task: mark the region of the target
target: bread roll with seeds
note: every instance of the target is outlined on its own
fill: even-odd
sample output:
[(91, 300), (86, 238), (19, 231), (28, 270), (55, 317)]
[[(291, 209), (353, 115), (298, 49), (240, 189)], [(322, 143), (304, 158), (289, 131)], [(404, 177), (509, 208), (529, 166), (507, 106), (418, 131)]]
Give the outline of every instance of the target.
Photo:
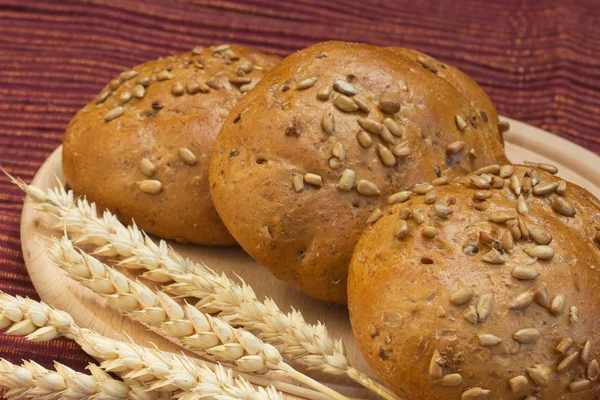
[[(436, 200), (428, 203), (425, 195), (415, 195), (383, 211), (383, 216), (363, 233), (355, 249), (350, 266), (348, 288), (351, 321), (358, 345), (370, 365), (389, 387), (408, 399), (530, 399), (594, 399), (600, 392), (599, 376), (600, 344), (598, 310), (600, 306), (600, 202), (586, 190), (557, 178), (546, 171), (536, 166), (491, 166), (484, 174), (457, 178), (454, 183), (434, 188)], [(501, 172), (504, 177), (496, 189), (491, 183)], [(435, 229), (435, 235), (424, 235), (428, 228)]]
[(205, 49), (197, 48), (191, 52), (147, 62), (122, 73), (110, 82), (97, 98), (80, 110), (68, 126), (63, 139), (63, 166), (69, 185), (78, 193), (116, 213), (127, 224), (133, 220), (145, 231), (162, 238), (207, 245), (234, 245), (235, 241), (221, 222), (211, 202), (208, 184), (208, 168), (214, 139), (229, 112), (241, 97), (277, 62), (278, 58), (238, 46), (223, 45)]
[[(386, 204), (388, 195), (420, 185), (418, 190), (426, 190), (430, 185), (494, 162), (506, 162), (502, 141), (495, 123), (482, 121), (477, 110), (450, 84), (418, 63), (385, 48), (356, 43), (326, 42), (302, 50), (282, 61), (234, 109), (217, 138), (210, 170), (211, 193), (218, 211), (229, 230), (247, 252), (268, 268), (274, 275), (313, 297), (337, 303), (345, 303), (347, 270), (353, 248), (370, 215)], [(473, 115), (479, 123), (458, 129), (457, 115), (467, 120)]]

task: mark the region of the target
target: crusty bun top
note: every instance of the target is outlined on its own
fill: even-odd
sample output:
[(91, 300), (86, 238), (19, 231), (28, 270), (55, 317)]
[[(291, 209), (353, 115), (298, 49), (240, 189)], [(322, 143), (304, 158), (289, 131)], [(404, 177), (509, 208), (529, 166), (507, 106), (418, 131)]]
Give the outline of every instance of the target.
[(390, 387), (408, 399), (595, 399), (599, 393), (600, 317), (600, 202), (586, 190), (551, 175), (556, 170), (548, 165), (534, 166), (491, 166), (482, 173), (460, 178), (454, 183), (436, 188), (423, 195), (413, 195), (388, 209), (378, 221), (365, 230), (356, 247), (350, 267), (348, 292), (352, 326), (359, 346), (371, 366)]
[(385, 203), (389, 194), (426, 182), (433, 183), (496, 162), (505, 162), (502, 140), (497, 128), (495, 112), (489, 112), (486, 119), (447, 81), (415, 60), (410, 60), (388, 49), (362, 44), (338, 42), (324, 42), (300, 51), (284, 59), (235, 107), (217, 138), (210, 171), (211, 193), (219, 214), (230, 231), (243, 248), (278, 277), (316, 298), (339, 303), (346, 303), (346, 275), (352, 250), (370, 214)]
[(221, 222), (211, 202), (208, 186), (208, 168), (214, 139), (227, 115), (243, 94), (256, 84), (266, 71), (276, 63), (277, 57), (265, 55), (259, 52), (232, 45), (222, 45), (209, 48), (196, 48), (192, 52), (151, 61), (124, 72), (110, 82), (97, 98), (77, 113), (66, 130), (63, 142), (63, 166), (68, 182), (77, 193), (86, 195), (88, 199), (110, 209), (126, 222), (133, 220), (145, 231), (163, 238), (208, 245), (231, 245), (235, 242)]

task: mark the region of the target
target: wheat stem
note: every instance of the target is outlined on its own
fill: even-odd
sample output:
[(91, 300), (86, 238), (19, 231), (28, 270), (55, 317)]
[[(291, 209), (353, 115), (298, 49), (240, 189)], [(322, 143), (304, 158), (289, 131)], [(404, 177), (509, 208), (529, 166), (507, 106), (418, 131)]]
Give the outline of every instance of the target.
[(71, 277), (107, 300), (109, 304), (121, 312), (172, 341), (194, 352), (201, 352), (209, 354), (221, 362), (234, 364), (236, 369), (245, 372), (263, 374), (271, 370), (288, 373), (291, 377), (335, 399), (346, 400), (345, 397), (314, 380), (296, 371), (284, 362), (278, 350), (247, 331), (233, 328), (229, 323), (217, 317), (213, 317), (188, 304), (181, 306), (165, 293), (160, 291), (155, 292), (137, 281), (132, 280), (114, 268), (107, 265), (82, 251), (77, 251), (68, 237), (64, 236), (62, 240), (54, 239), (48, 250), (51, 259)]
[(301, 358), (312, 368), (334, 375), (345, 375), (388, 400), (402, 400), (397, 395), (379, 383), (371, 379), (350, 364), (342, 340), (330, 338), (325, 326), (320, 323), (315, 325), (307, 323), (300, 312), (293, 310), (287, 314), (281, 311), (272, 300), (259, 301), (251, 287), (243, 282), (239, 283), (232, 281), (224, 274), (217, 274), (206, 266), (184, 258), (173, 250), (166, 242), (161, 240), (157, 245), (134, 225), (126, 227), (107, 210), (98, 218), (95, 204), (82, 199), (75, 200), (72, 191), (66, 191), (62, 186), (44, 191), (7, 174), (15, 184), (28, 194), (30, 199), (37, 204), (37, 208), (58, 217), (56, 227), (65, 228), (74, 236), (76, 242), (96, 245), (95, 254), (122, 258), (120, 265), (130, 268), (145, 269), (144, 278), (161, 283), (176, 282), (165, 287), (166, 291), (174, 295), (199, 298), (196, 307), (207, 313), (218, 313), (232, 323), (248, 329), (260, 330), (263, 341), (275, 345), (284, 345), (283, 354), (293, 359)]
[(248, 399), (283, 400), (282, 395), (272, 387), (255, 389), (249, 382), (240, 377), (234, 377), (232, 370), (217, 364), (213, 372), (205, 363), (183, 356), (179, 356), (107, 338), (91, 330), (79, 328), (68, 313), (52, 308), (44, 303), (0, 293), (0, 320), (8, 335), (23, 336), (32, 341), (48, 341), (60, 336), (70, 338), (80, 345), (86, 353), (102, 361), (100, 367), (106, 371), (120, 373), (124, 380), (145, 385), (149, 391), (168, 392), (183, 392), (177, 397), (189, 400), (198, 400), (204, 397), (214, 397)]

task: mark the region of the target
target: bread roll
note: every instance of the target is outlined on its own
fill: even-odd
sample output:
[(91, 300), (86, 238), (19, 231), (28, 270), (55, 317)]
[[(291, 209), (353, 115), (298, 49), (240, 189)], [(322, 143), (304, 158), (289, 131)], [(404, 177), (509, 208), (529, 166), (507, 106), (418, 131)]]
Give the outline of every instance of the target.
[(600, 307), (600, 202), (586, 190), (553, 176), (554, 168), (542, 164), (541, 168), (533, 166), (489, 167), (486, 173), (460, 178), (454, 183), (436, 188), (423, 195), (415, 195), (385, 211), (384, 216), (365, 230), (355, 249), (349, 271), (349, 306), (354, 333), (360, 349), (372, 367), (390, 388), (408, 399), (595, 399), (600, 392), (598, 381), (600, 346), (598, 311)]
[(277, 61), (276, 57), (234, 45), (222, 45), (206, 49), (196, 48), (192, 52), (147, 62), (122, 73), (108, 84), (98, 97), (77, 113), (66, 130), (63, 141), (63, 166), (68, 183), (76, 192), (113, 211), (126, 223), (133, 221), (145, 231), (162, 238), (207, 245), (232, 245), (236, 243), (218, 217), (210, 198), (208, 183), (208, 168), (214, 139), (229, 112), (237, 102)]
[(219, 214), (230, 231), (243, 248), (276, 276), (311, 296), (331, 302), (345, 303), (347, 270), (353, 248), (370, 215), (386, 204), (388, 195), (425, 183), (420, 189), (491, 163), (506, 161), (494, 113), (484, 122), (478, 111), (449, 83), (417, 62), (403, 57), (388, 49), (357, 43), (325, 42), (300, 51), (284, 59), (235, 107), (217, 138), (210, 170), (211, 194)]

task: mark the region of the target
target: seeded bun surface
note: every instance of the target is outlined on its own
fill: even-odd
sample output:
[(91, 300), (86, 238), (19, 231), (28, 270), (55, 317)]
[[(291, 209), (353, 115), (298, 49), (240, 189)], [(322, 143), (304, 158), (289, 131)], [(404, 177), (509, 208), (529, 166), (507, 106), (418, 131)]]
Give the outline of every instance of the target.
[(214, 139), (229, 112), (246, 91), (251, 87), (277, 62), (277, 58), (237, 46), (223, 45), (205, 49), (199, 47), (192, 52), (151, 61), (124, 72), (107, 86), (96, 99), (79, 111), (66, 130), (63, 142), (63, 166), (69, 185), (79, 194), (86, 195), (88, 199), (110, 209), (126, 222), (133, 220), (147, 232), (163, 238), (206, 245), (232, 245), (236, 243), (218, 217), (210, 198), (208, 183), (208, 169)]
[[(555, 172), (549, 165), (541, 167), (522, 166), (491, 168), (483, 176), (458, 178), (455, 182), (391, 206), (377, 222), (367, 228), (357, 244), (350, 266), (348, 290), (351, 321), (358, 345), (371, 366), (390, 388), (409, 399), (595, 399), (600, 392), (598, 381), (600, 353), (600, 294), (600, 202), (584, 189), (549, 174), (544, 169)], [(498, 188), (490, 187), (491, 176)]]
[(347, 270), (353, 248), (370, 214), (385, 203), (388, 195), (417, 184), (470, 171), (481, 166), (506, 160), (495, 111), (487, 113), (487, 123), (481, 119), (480, 111), (471, 106), (454, 87), (418, 62), (396, 54), (391, 50), (369, 45), (339, 42), (325, 42), (300, 51), (283, 60), (234, 108), (217, 139), (210, 171), (211, 193), (218, 211), (228, 229), (246, 251), (269, 269), (274, 275), (313, 297), (337, 303), (345, 303)]

